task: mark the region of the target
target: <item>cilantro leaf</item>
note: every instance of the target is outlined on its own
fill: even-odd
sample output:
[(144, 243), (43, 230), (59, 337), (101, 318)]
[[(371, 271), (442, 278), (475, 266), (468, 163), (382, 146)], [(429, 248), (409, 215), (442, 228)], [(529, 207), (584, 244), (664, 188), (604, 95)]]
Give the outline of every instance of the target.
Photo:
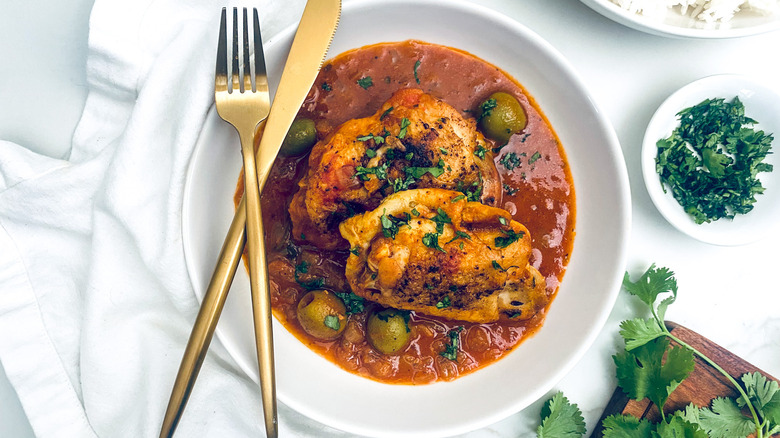
[(510, 229), (501, 231), (506, 235), (497, 237), (494, 240), (494, 244), (496, 248), (505, 248), (509, 246), (513, 243), (520, 239), (524, 237), (524, 232), (516, 232)]
[(437, 302), (438, 303), (434, 306), (438, 309), (441, 309), (446, 308), (451, 306), (451, 300), (449, 296), (448, 295), (443, 297), (441, 301)]
[(444, 225), (447, 224), (451, 224), (452, 222), (450, 218), (444, 210), (440, 208), (437, 209), (437, 214), (430, 219), (436, 224), (436, 229), (439, 234), (443, 233)]
[[(693, 353), (689, 349), (682, 347), (675, 347), (669, 348), (670, 341), (665, 336), (649, 342), (630, 351), (626, 351), (612, 356), (617, 368), (616, 374), (619, 386), (633, 399), (640, 400), (647, 398), (662, 410), (664, 404), (676, 387), (693, 371), (694, 365)], [(662, 360), (666, 352), (666, 361)]]
[(549, 400), (543, 406), (541, 412), (541, 424), (537, 429), (537, 438), (578, 438), (582, 436), (586, 433), (586, 427), (582, 413), (576, 404), (570, 403), (568, 399), (559, 391)]
[[(751, 419), (743, 415), (735, 400), (728, 398), (718, 397), (712, 401), (711, 408), (698, 408), (698, 419), (697, 423), (708, 433), (710, 438), (744, 438), (755, 432), (755, 425)], [(691, 410), (696, 409), (692, 407)]]
[[(769, 380), (764, 376), (757, 372), (744, 374), (741, 378), (750, 401), (758, 410), (762, 410), (768, 402), (769, 403), (778, 394), (780, 387), (777, 382), (773, 380)], [(740, 408), (746, 406), (745, 400), (741, 396), (737, 401)]]
[(422, 243), (426, 246), (444, 253), (446, 252), (440, 245), (438, 240), (440, 235), (437, 233), (426, 233), (422, 239)]
[(677, 285), (674, 273), (667, 268), (656, 268), (654, 264), (635, 282), (631, 282), (628, 273), (624, 274), (623, 286), (629, 293), (638, 297), (646, 304), (654, 310), (654, 304), (660, 294), (671, 292), (672, 296), (665, 298), (658, 307), (657, 319), (662, 322), (664, 319), (666, 308), (675, 301), (677, 293)]
[(487, 149), (482, 146), (484, 145), (478, 144), (476, 148), (475, 147), (474, 155), (481, 159), (485, 159), (486, 155)]
[(364, 89), (368, 89), (369, 87), (374, 86), (373, 81), (371, 76), (366, 76), (357, 80), (357, 84)]
[(337, 332), (340, 328), (340, 323), (338, 317), (333, 315), (327, 315), (324, 319), (323, 324), (327, 327)]
[(480, 104), (479, 110), (480, 114), (478, 118), (478, 121), (485, 117), (487, 117), (491, 115), (493, 109), (497, 108), (497, 99), (490, 98)]
[(400, 130), (397, 138), (401, 139), (405, 138), (405, 137), (407, 133), (407, 129), (410, 125), (410, 121), (405, 117), (401, 120), (400, 126)]
[(408, 222), (412, 217), (407, 213), (401, 218), (386, 214), (386, 209), (380, 217), (380, 222), (382, 226), (382, 230), (384, 237), (388, 238), (395, 239), (398, 232), (400, 226), (408, 225)]
[(638, 318), (630, 320), (626, 320), (620, 323), (620, 335), (625, 340), (626, 350), (630, 351), (647, 343), (665, 334), (656, 321), (652, 319), (645, 319)]
[(627, 437), (638, 438), (652, 438), (652, 433), (654, 429), (654, 425), (646, 419), (641, 420), (631, 415), (624, 415), (614, 414), (605, 418), (602, 423), (603, 429), (603, 438), (623, 438)]
[(706, 432), (701, 429), (698, 425), (689, 422), (679, 416), (673, 416), (668, 423), (663, 421), (657, 424), (654, 437), (663, 438), (709, 438)]
[(521, 161), (515, 152), (511, 152), (504, 155), (499, 161), (505, 168), (506, 170), (510, 171), (521, 165)]

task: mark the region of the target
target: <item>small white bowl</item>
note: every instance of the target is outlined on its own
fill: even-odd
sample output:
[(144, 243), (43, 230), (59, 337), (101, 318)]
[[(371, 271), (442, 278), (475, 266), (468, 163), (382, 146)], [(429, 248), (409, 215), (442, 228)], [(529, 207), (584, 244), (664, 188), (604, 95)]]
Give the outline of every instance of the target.
[[(664, 101), (650, 120), (644, 137), (641, 155), (642, 172), (648, 192), (654, 204), (667, 221), (681, 231), (698, 240), (715, 245), (734, 246), (754, 242), (780, 226), (780, 171), (778, 165), (778, 138), (780, 134), (780, 95), (777, 90), (749, 76), (724, 74), (706, 77), (693, 82), (681, 88)], [(740, 98), (745, 107), (745, 115), (759, 122), (753, 127), (774, 135), (772, 151), (764, 161), (775, 166), (775, 171), (759, 173), (758, 177), (765, 189), (765, 193), (757, 195), (753, 210), (746, 214), (737, 215), (733, 220), (722, 219), (708, 223), (698, 224), (688, 215), (673, 196), (670, 190), (664, 192), (659, 175), (656, 171), (657, 141), (663, 138), (668, 138), (679, 124), (677, 112), (697, 104), (708, 98), (725, 98), (728, 102), (736, 96)]]
[(780, 29), (780, 18), (779, 14), (765, 15), (749, 11), (740, 11), (727, 23), (714, 27), (703, 27), (702, 22), (683, 15), (677, 9), (669, 9), (663, 20), (656, 19), (638, 14), (622, 8), (609, 0), (580, 0), (585, 4), (602, 15), (616, 22), (631, 28), (651, 34), (668, 37), (687, 38), (716, 39), (742, 37), (773, 31)]

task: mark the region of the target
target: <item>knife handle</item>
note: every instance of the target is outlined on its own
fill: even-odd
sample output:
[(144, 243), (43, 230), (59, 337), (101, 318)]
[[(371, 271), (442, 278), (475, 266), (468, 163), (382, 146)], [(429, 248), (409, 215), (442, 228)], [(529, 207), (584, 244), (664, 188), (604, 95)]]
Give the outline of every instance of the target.
[(200, 370), (223, 308), (245, 245), (246, 201), (242, 196), (219, 255), (218, 261), (203, 300), (187, 344), (174, 385), (164, 418), (160, 438), (168, 438), (172, 437), (183, 412)]

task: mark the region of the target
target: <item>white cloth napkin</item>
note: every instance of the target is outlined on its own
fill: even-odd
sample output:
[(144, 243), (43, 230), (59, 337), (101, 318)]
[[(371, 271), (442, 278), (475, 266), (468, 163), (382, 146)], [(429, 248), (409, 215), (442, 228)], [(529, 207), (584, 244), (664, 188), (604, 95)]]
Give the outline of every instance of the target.
[[(151, 0), (131, 1), (97, 0), (91, 13), (87, 74), (89, 93), (84, 112), (75, 132), (69, 160), (59, 160), (36, 154), (20, 145), (0, 141), (0, 359), (38, 437), (157, 437), (182, 352), (199, 306), (186, 269), (182, 247), (181, 210), (187, 165), (213, 97), (213, 76), (219, 15), (223, 3), (207, 0)], [(183, 437), (263, 436), (258, 386), (240, 371), (215, 338), (176, 435)], [(304, 0), (264, 1), (247, 5), (259, 7), (265, 40), (300, 18)], [(322, 436), (323, 427), (281, 406), (280, 419), (282, 436)]]

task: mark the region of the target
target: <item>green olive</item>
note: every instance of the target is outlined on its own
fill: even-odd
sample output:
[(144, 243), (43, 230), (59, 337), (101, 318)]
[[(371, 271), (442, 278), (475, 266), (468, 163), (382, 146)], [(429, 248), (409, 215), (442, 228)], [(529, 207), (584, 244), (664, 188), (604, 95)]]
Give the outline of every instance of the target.
[(484, 135), (491, 139), (503, 144), (507, 143), (510, 137), (514, 134), (521, 132), (527, 126), (527, 117), (521, 105), (515, 97), (505, 92), (496, 92), (489, 96), (487, 100), (480, 105), (478, 113), (479, 125)]
[(378, 312), (374, 312), (369, 318), (367, 324), (367, 336), (369, 341), (374, 348), (379, 351), (386, 354), (395, 354), (404, 348), (410, 340), (410, 330), (408, 324), (408, 313), (392, 309), (385, 309)]
[(280, 152), (284, 155), (289, 156), (301, 155), (307, 152), (316, 143), (316, 133), (315, 124), (313, 120), (305, 118), (300, 118), (294, 120), (282, 144)]
[(309, 292), (300, 299), (297, 308), (297, 312), (298, 320), (305, 332), (314, 337), (324, 340), (333, 340), (340, 336), (346, 327), (346, 309), (342, 300), (333, 293), (327, 290), (315, 290)]

